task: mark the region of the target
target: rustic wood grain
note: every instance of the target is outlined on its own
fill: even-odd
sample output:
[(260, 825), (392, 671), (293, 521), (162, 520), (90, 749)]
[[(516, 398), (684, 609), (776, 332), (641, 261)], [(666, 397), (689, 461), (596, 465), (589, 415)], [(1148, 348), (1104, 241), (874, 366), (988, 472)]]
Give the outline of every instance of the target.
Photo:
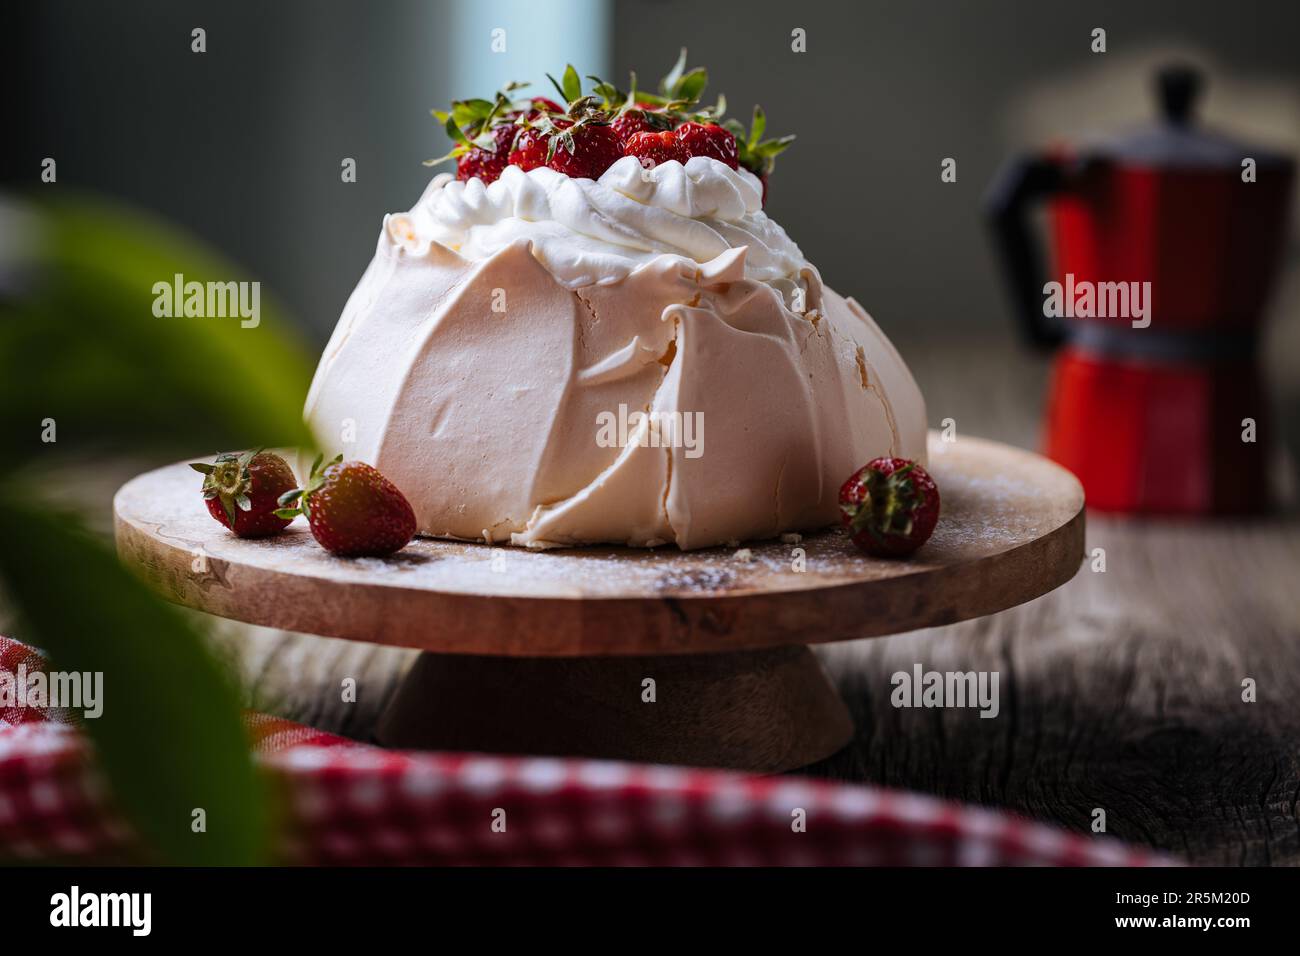
[[(1106, 549), (1106, 572), (1085, 571), (1056, 593), (992, 618), (875, 641), (825, 648), (824, 655), (859, 729), (853, 745), (810, 771), (839, 779), (866, 779), (1014, 809), (1082, 831), (1090, 827), (1094, 808), (1105, 809), (1108, 833), (1210, 864), (1300, 863), (1300, 595), (1295, 570), (1300, 564), (1300, 541), (1295, 524), (1250, 526), (1147, 524), (1090, 518), (1089, 547)], [(1002, 715), (982, 720), (974, 711), (897, 709), (889, 705), (890, 675), (918, 663), (935, 670), (997, 669), (1001, 676)], [(1242, 680), (1257, 681), (1257, 702), (1243, 702)]]
[(317, 546), (300, 518), (282, 535), (260, 540), (239, 540), (212, 521), (195, 490), (195, 474), (183, 463), (144, 474), (126, 484), (114, 498), (118, 552), (169, 600), (217, 615), (291, 630), (448, 653), (531, 657), (719, 652), (831, 641), (896, 632), (984, 615), (1029, 600), (1067, 581), (1078, 570), (1083, 538), (1082, 490), (1071, 474), (1046, 460), (1013, 447), (968, 437), (949, 444), (931, 435), (931, 467), (942, 492), (942, 521), (925, 547), (907, 561), (874, 559), (859, 552), (840, 529), (808, 534), (797, 544), (773, 541), (704, 550), (597, 548), (539, 551), (419, 538), (390, 559), (336, 559)]

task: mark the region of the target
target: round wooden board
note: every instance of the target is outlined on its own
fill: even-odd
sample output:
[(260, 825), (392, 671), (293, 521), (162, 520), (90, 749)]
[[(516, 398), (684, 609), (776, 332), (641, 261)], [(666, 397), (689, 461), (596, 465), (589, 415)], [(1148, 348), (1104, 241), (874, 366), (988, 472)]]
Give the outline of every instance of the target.
[(1032, 452), (968, 436), (946, 444), (930, 433), (930, 467), (942, 494), (942, 515), (931, 541), (909, 560), (888, 561), (860, 554), (839, 528), (807, 534), (798, 544), (772, 541), (689, 552), (608, 547), (541, 551), (419, 538), (393, 558), (342, 560), (318, 548), (301, 518), (279, 537), (252, 541), (237, 539), (211, 519), (199, 494), (199, 478), (184, 462), (141, 475), (118, 490), (114, 503), (118, 552), (169, 600), (216, 615), (296, 631), (447, 653), (530, 657), (675, 654), (731, 651), (853, 639), (946, 624), (999, 611), (1047, 593), (1075, 575), (1084, 554), (1084, 496), (1071, 473)]

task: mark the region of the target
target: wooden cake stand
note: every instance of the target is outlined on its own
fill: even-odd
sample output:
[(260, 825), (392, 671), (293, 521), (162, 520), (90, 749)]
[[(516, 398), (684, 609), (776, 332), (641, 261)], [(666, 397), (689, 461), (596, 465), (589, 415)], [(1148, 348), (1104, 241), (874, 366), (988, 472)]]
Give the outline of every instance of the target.
[(1071, 473), (1031, 452), (971, 437), (946, 443), (930, 434), (930, 467), (942, 494), (942, 515), (931, 541), (910, 560), (890, 561), (865, 557), (838, 528), (806, 535), (799, 541), (772, 541), (689, 552), (608, 547), (541, 551), (419, 538), (390, 559), (335, 559), (317, 546), (301, 518), (274, 539), (240, 540), (211, 519), (199, 493), (200, 479), (184, 462), (144, 474), (121, 487), (114, 500), (118, 553), (167, 599), (192, 608), (258, 625), (423, 650), (379, 723), (379, 742), (393, 747), (587, 756), (777, 772), (813, 763), (844, 746), (854, 733), (849, 714), (807, 645), (898, 633), (990, 614), (1042, 595), (1069, 580), (1080, 566), (1084, 545), (1084, 493)]

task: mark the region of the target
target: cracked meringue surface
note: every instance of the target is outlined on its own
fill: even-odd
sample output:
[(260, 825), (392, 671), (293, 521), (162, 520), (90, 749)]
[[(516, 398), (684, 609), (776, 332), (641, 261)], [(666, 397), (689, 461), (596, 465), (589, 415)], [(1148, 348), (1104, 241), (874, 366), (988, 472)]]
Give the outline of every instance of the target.
[[(374, 259), (352, 295), (323, 354), (306, 403), (306, 416), (325, 451), (371, 462), (405, 493), (424, 534), (535, 547), (606, 543), (690, 549), (817, 528), (837, 522), (840, 483), (869, 459), (886, 453), (925, 462), (926, 418), (921, 393), (895, 349), (862, 307), (828, 289), (785, 232), (761, 210), (761, 185), (750, 173), (702, 156), (645, 170), (630, 156), (614, 164), (597, 182), (511, 166), (492, 185), (437, 176), (411, 212), (386, 216)], [(601, 423), (642, 413), (641, 428), (624, 428), (615, 442)]]

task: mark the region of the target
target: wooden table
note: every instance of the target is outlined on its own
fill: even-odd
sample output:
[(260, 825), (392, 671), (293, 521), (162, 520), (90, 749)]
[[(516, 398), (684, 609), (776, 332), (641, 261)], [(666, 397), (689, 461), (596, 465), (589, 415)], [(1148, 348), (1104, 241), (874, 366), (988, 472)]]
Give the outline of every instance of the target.
[[(1205, 864), (1300, 864), (1300, 526), (1292, 514), (1257, 523), (1125, 522), (1092, 513), (1088, 520), (1088, 547), (1105, 549), (1105, 573), (1085, 568), (1064, 587), (1029, 604), (976, 621), (818, 649), (857, 722), (851, 746), (807, 771), (821, 776), (906, 788), (1017, 811), (1070, 829), (1088, 831), (1096, 808), (1104, 809), (1107, 833)], [(369, 740), (378, 716), (417, 652), (287, 633), (224, 622), (217, 624), (218, 642), (245, 675), (251, 705), (319, 728)], [(932, 426), (951, 416), (961, 431), (1033, 447), (1043, 378), (1042, 363), (998, 346), (912, 346), (901, 345), (927, 396)], [(1003, 710), (997, 719), (981, 719), (975, 710), (896, 709), (890, 705), (890, 675), (918, 663), (931, 670), (998, 670)], [(344, 704), (339, 683), (348, 676), (358, 682), (358, 701)], [(1242, 702), (1242, 680), (1256, 681), (1256, 702)]]

